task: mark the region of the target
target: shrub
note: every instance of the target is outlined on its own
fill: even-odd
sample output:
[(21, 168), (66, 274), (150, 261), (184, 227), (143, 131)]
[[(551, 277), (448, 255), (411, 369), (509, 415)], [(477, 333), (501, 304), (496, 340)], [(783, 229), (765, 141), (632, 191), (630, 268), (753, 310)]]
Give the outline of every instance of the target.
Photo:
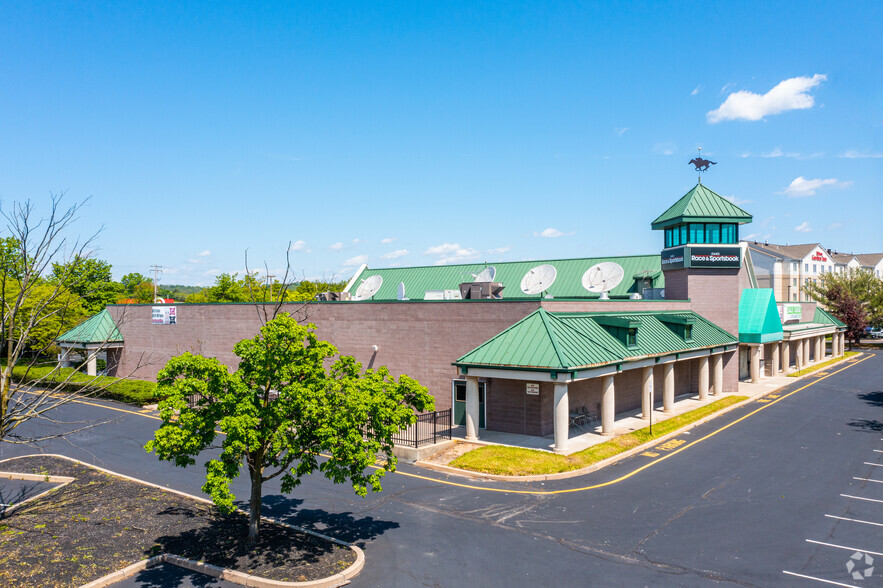
[(90, 377), (71, 368), (57, 368), (53, 365), (46, 365), (30, 367), (26, 365), (18, 365), (13, 370), (13, 381), (22, 384), (31, 384), (41, 386), (50, 386), (64, 382), (61, 388), (66, 391), (77, 392), (86, 389), (89, 395), (97, 397), (107, 398), (140, 405), (156, 401), (156, 382), (123, 379), (106, 376)]

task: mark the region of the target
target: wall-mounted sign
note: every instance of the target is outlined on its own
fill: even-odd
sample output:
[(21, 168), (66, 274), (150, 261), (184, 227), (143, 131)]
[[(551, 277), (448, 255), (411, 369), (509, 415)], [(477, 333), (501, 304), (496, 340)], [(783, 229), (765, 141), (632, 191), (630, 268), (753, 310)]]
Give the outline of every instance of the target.
[(780, 313), (782, 322), (793, 321), (799, 321), (802, 315), (801, 306), (798, 304), (785, 304), (780, 307)]
[(828, 260), (827, 259), (823, 253), (817, 251), (812, 255), (811, 260), (814, 261), (826, 262)]
[(176, 306), (154, 306), (152, 309), (152, 323), (156, 325), (161, 325), (176, 324)]
[(526, 394), (531, 395), (539, 395), (540, 387), (538, 383), (526, 383)]
[(741, 268), (741, 247), (732, 245), (690, 246), (667, 249), (661, 253), (661, 263), (663, 270), (685, 268)]

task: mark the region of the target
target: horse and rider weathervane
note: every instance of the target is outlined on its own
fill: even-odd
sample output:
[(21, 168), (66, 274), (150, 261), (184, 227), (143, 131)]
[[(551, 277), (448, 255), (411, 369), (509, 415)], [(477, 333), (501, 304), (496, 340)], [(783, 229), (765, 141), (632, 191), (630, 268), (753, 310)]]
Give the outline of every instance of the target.
[[(695, 171), (701, 172), (708, 171), (710, 165), (716, 165), (716, 163), (706, 159), (701, 158), (701, 147), (699, 147), (700, 156), (693, 159), (689, 161), (689, 164), (693, 164), (695, 167)], [(699, 181), (701, 184), (701, 174), (699, 177)]]

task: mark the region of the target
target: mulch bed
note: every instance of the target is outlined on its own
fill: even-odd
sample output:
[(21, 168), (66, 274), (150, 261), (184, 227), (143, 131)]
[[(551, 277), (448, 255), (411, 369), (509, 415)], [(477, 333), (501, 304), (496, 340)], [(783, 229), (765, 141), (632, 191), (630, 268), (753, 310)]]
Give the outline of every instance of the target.
[(259, 543), (250, 550), (247, 545), (247, 516), (239, 512), (225, 517), (210, 505), (169, 492), (120, 478), (64, 459), (36, 456), (0, 462), (0, 471), (45, 474), (74, 477), (76, 481), (24, 505), (0, 519), (0, 586), (79, 586), (156, 554), (169, 553), (274, 580), (305, 581), (320, 579), (339, 573), (355, 562), (355, 554), (352, 550), (311, 535), (263, 521)]

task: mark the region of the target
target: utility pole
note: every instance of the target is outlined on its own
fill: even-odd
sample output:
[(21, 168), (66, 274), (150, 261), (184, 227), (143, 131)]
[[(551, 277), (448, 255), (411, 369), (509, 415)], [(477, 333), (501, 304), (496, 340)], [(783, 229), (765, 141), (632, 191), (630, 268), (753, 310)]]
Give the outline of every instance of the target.
[(158, 274), (162, 273), (162, 266), (154, 264), (151, 268), (151, 270), (154, 274), (154, 302), (157, 297), (157, 290)]

